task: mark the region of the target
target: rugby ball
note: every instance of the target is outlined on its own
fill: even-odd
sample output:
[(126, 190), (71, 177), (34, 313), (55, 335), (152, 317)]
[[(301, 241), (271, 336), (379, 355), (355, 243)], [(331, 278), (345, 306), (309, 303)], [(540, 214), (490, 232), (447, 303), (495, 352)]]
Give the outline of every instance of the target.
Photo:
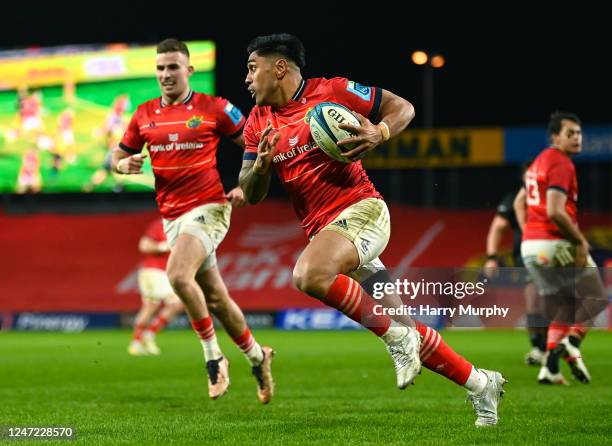
[(340, 140), (354, 135), (354, 134), (339, 127), (340, 124), (346, 123), (358, 126), (361, 124), (351, 110), (341, 104), (330, 102), (324, 102), (316, 105), (309, 113), (308, 120), (312, 137), (317, 146), (330, 157), (338, 161), (345, 163), (349, 163), (353, 161), (344, 156), (344, 152), (351, 151), (357, 144), (351, 144), (339, 147), (336, 143)]

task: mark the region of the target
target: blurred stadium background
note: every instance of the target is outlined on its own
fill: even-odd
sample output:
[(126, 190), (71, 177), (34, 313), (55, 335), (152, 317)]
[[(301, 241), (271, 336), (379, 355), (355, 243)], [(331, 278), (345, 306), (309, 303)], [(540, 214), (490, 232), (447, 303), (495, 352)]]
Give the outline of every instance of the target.
[[(142, 176), (118, 176), (104, 169), (106, 154), (118, 142), (137, 104), (158, 95), (158, 87), (150, 72), (154, 62), (154, 47), (123, 44), (81, 45), (15, 50), (0, 52), (0, 69), (3, 81), (0, 94), (0, 191), (3, 197), (3, 291), (0, 303), (3, 329), (32, 329), (50, 325), (48, 312), (59, 327), (62, 320), (82, 320), (78, 327), (127, 326), (129, 318), (123, 317), (139, 307), (136, 273), (139, 261), (136, 243), (148, 221), (156, 217), (150, 164)], [(533, 157), (548, 143), (545, 126), (497, 126), (432, 128), (433, 121), (421, 127), (417, 123), (363, 160), (376, 186), (391, 204), (393, 236), (383, 258), (387, 265), (404, 268), (435, 267), (478, 268), (484, 262), (486, 233), (496, 205), (506, 193), (519, 190), (521, 163)], [(266, 327), (283, 326), (285, 310), (323, 307), (294, 290), (290, 280), (293, 263), (306, 241), (277, 181), (268, 200), (258, 207), (241, 209), (234, 212), (232, 229), (220, 249), (220, 266), (234, 296), (246, 311), (270, 312), (256, 319)], [(612, 126), (585, 122), (584, 152), (575, 158), (580, 184), (581, 223), (593, 244), (599, 266), (611, 258), (612, 242)], [(215, 43), (211, 41), (190, 42), (192, 61), (197, 70), (192, 80), (194, 89), (215, 94)], [(228, 190), (235, 184), (241, 153), (228, 143), (219, 150), (219, 166)], [(511, 266), (510, 246), (506, 244), (506, 265)], [(521, 283), (510, 284), (519, 297)], [(75, 136), (66, 140), (64, 132), (72, 132)], [(432, 104), (421, 104), (430, 113)]]
[[(418, 111), (414, 125), (363, 160), (374, 183), (389, 202), (393, 229), (390, 243), (381, 260), (399, 269), (430, 267), (479, 268), (485, 260), (485, 237), (498, 201), (520, 186), (520, 165), (547, 145), (546, 121), (550, 112), (561, 107), (577, 113), (584, 118), (584, 152), (575, 159), (580, 187), (579, 218), (601, 267), (612, 258), (612, 138), (609, 59), (594, 74), (578, 78), (572, 63), (565, 74), (546, 71), (552, 60), (564, 67), (559, 41), (546, 37), (556, 24), (544, 19), (547, 7), (532, 6), (533, 17), (525, 19), (533, 34), (511, 43), (503, 36), (511, 21), (503, 22), (493, 42), (472, 46), (495, 27), (488, 21), (478, 33), (473, 27), (447, 27), (442, 35), (419, 35), (424, 24), (409, 33), (398, 52), (397, 31), (370, 41), (395, 41), (383, 50), (371, 42), (356, 50), (342, 36), (329, 45), (332, 36), (349, 33), (351, 23), (336, 5), (327, 6), (327, 15), (340, 21), (335, 33), (326, 29), (314, 37), (305, 25), (274, 27), (275, 14), (260, 28), (248, 21), (241, 31), (224, 33), (220, 22), (205, 31), (176, 29), (165, 32), (128, 33), (120, 17), (115, 35), (77, 23), (66, 32), (46, 38), (40, 30), (21, 40), (13, 33), (0, 53), (0, 293), (0, 353), (16, 358), (7, 374), (16, 386), (8, 396), (28, 398), (27, 386), (39, 377), (33, 370), (21, 375), (26, 365), (42, 354), (39, 342), (68, 345), (107, 343), (118, 349), (110, 364), (119, 369), (126, 363), (143, 375), (156, 372), (153, 365), (136, 365), (124, 352), (132, 319), (140, 304), (135, 273), (140, 259), (136, 244), (146, 224), (157, 216), (149, 164), (144, 176), (118, 178), (104, 170), (105, 156), (140, 102), (159, 95), (154, 73), (154, 42), (171, 35), (188, 41), (197, 73), (191, 80), (194, 90), (226, 96), (247, 114), (251, 107), (242, 84), (246, 44), (252, 35), (280, 31), (295, 32), (306, 44), (309, 69), (306, 76), (339, 75), (385, 87), (413, 101)], [(291, 276), (294, 260), (307, 241), (277, 181), (264, 205), (234, 211), (230, 232), (219, 250), (219, 264), (232, 294), (247, 314), (252, 328), (282, 330), (352, 330), (353, 324), (292, 288)], [(535, 387), (535, 375), (521, 366), (521, 354), (528, 349), (526, 335), (494, 331), (479, 333), (476, 338), (457, 333), (458, 347), (489, 364), (494, 358), (516, 372), (520, 385)], [(227, 189), (236, 183), (242, 153), (230, 144), (222, 143), (217, 162)], [(521, 326), (522, 282), (510, 279), (499, 288), (500, 296), (513, 303), (517, 316), (494, 326), (510, 329)], [(195, 340), (176, 331), (159, 341), (172, 360), (183, 360), (183, 344)], [(600, 355), (599, 379), (611, 365), (608, 333), (599, 333), (591, 356)], [(417, 66), (409, 58), (417, 48), (446, 55), (444, 67)], [(326, 349), (326, 338), (350, 346), (363, 339), (364, 335), (318, 334), (312, 349)], [(59, 337), (18, 337), (22, 331), (80, 332), (97, 329), (74, 341)], [(25, 416), (25, 409), (6, 412), (5, 420), (21, 424), (55, 421), (44, 414)], [(581, 40), (568, 43), (568, 54), (580, 47), (585, 55), (600, 54), (599, 39), (586, 31), (591, 44), (582, 49)], [(582, 403), (587, 414), (592, 407), (611, 408), (594, 389)], [(493, 48), (501, 52), (478, 64), (473, 53)], [(292, 334), (300, 350), (307, 352), (310, 337)], [(612, 326), (612, 315), (606, 311), (597, 322), (602, 329)], [(555, 424), (550, 420), (533, 438), (545, 439)], [(511, 262), (511, 235), (504, 242), (504, 260)], [(531, 443), (531, 438), (509, 437), (490, 441)], [(330, 367), (326, 361), (301, 364), (293, 357), (294, 366)], [(54, 370), (51, 385), (61, 387), (61, 371)], [(190, 376), (204, 399), (204, 380)], [(363, 64), (381, 64), (392, 59), (390, 68), (364, 68)], [(280, 333), (264, 331), (264, 335), (282, 345)], [(302, 433), (281, 438), (305, 441), (313, 439)], [(180, 317), (170, 329), (186, 328), (187, 320)], [(602, 420), (592, 439), (595, 445), (601, 439)], [(393, 408), (403, 410), (395, 395), (388, 396)], [(598, 391), (610, 396), (609, 378)], [(43, 14), (32, 19), (43, 29), (46, 22)], [(202, 19), (216, 22), (225, 9)], [(294, 373), (280, 358), (280, 372)], [(179, 383), (166, 362), (161, 369)], [(57, 361), (78, 362), (73, 356), (59, 356)], [(396, 28), (408, 18), (389, 18)], [(278, 418), (291, 402), (281, 400)], [(452, 46), (453, 31), (465, 31)], [(517, 402), (509, 412), (521, 417)], [(194, 28), (197, 22), (191, 17), (185, 27)], [(363, 381), (354, 383), (350, 396), (362, 385)], [(53, 359), (40, 360), (41, 371)], [(534, 407), (527, 417), (547, 409)], [(529, 48), (524, 59), (512, 57)], [(476, 442), (471, 433), (460, 441)], [(488, 343), (505, 346), (495, 352)], [(516, 391), (528, 401), (528, 390)], [(103, 443), (104, 433), (91, 436)], [(462, 84), (470, 94), (459, 96)], [(156, 407), (154, 400), (145, 402), (146, 407)], [(419, 401), (433, 395), (420, 393)], [(221, 423), (220, 417), (203, 421)], [(84, 375), (89, 366), (80, 364)]]

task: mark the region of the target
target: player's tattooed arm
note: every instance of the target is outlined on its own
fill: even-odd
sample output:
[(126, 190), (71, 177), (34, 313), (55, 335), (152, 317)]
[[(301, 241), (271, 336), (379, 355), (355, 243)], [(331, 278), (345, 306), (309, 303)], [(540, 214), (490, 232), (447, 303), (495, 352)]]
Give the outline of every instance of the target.
[(240, 187), (244, 193), (244, 197), (247, 203), (251, 204), (256, 204), (262, 201), (266, 196), (269, 189), (271, 176), (269, 172), (262, 174), (257, 173), (254, 169), (255, 161), (251, 160), (243, 160), (243, 162), (239, 177), (239, 183)]
[(276, 131), (272, 136), (272, 127), (270, 121), (262, 133), (258, 146), (255, 160), (243, 160), (242, 168), (239, 177), (239, 184), (244, 193), (246, 200), (249, 204), (255, 204), (261, 202), (266, 196), (270, 186), (271, 166), (274, 153), (280, 134)]

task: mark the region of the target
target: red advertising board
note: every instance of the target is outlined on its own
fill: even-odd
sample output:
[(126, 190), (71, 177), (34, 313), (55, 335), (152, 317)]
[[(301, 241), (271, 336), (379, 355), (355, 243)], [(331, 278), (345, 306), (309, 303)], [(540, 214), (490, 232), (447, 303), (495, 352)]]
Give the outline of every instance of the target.
[[(140, 306), (136, 285), (136, 273), (140, 257), (137, 248), (138, 241), (147, 224), (158, 215), (154, 211), (131, 213), (86, 215), (42, 214), (0, 216), (0, 245), (2, 249), (0, 260), (0, 311), (10, 312), (31, 311), (55, 311), (103, 312), (134, 311)], [(295, 290), (291, 280), (295, 260), (307, 242), (289, 203), (280, 201), (268, 201), (260, 205), (236, 210), (232, 217), (232, 226), (218, 253), (219, 265), (233, 298), (246, 310), (273, 310), (283, 308), (308, 308), (322, 306), (319, 302)], [(493, 214), (491, 210), (475, 211), (426, 210), (394, 205), (391, 209), (392, 233), (390, 243), (381, 258), (384, 263), (401, 271), (411, 267), (467, 266), (483, 256), (487, 230)], [(581, 217), (583, 227), (610, 234), (612, 226), (610, 214), (590, 214)]]

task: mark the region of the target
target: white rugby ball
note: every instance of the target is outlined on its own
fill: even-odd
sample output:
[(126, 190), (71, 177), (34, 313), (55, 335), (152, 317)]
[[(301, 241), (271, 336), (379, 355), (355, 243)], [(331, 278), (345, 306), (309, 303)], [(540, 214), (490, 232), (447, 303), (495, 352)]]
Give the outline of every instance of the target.
[(339, 127), (340, 124), (346, 123), (358, 126), (361, 124), (351, 110), (341, 104), (330, 102), (324, 102), (316, 105), (310, 112), (308, 119), (311, 134), (316, 144), (330, 157), (338, 161), (345, 163), (349, 163), (353, 161), (344, 156), (344, 152), (351, 151), (357, 144), (351, 144), (340, 146), (336, 144), (338, 141), (354, 135), (354, 134)]

